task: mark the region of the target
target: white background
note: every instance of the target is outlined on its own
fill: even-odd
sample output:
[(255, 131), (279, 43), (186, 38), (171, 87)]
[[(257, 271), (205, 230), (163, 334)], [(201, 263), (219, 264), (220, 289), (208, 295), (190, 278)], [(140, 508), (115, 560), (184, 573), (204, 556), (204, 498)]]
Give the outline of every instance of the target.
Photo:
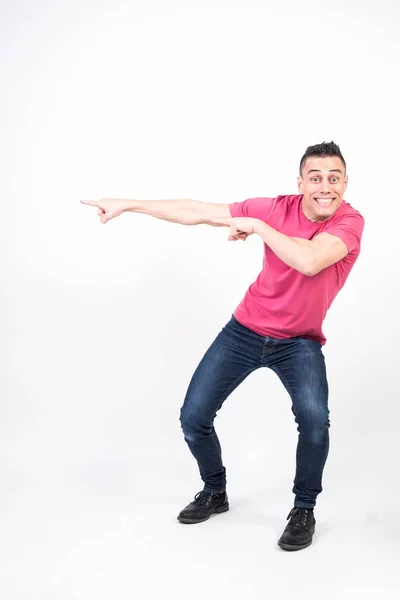
[[(395, 0), (316, 2), (223, 1), (15, 1), (1, 4), (1, 276), (0, 553), (0, 593), (4, 600), (210, 598), (325, 598), (343, 600), (358, 597), (398, 598), (400, 530), (398, 503), (399, 412), (397, 343), (399, 335), (398, 232), (399, 206), (399, 3)], [(196, 465), (183, 440), (178, 416), (189, 379), (205, 350), (228, 319), (261, 267), (262, 245), (258, 238), (235, 244), (226, 242), (226, 229), (178, 226), (131, 213), (100, 226), (95, 210), (79, 204), (79, 198), (191, 198), (212, 202), (234, 202), (250, 197), (294, 193), (299, 160), (308, 145), (331, 140), (338, 142), (348, 163), (349, 185), (345, 198), (366, 217), (362, 254), (325, 322), (326, 356), (331, 392), (331, 451), (316, 512), (317, 530), (313, 546), (300, 553), (286, 554), (275, 546), (293, 501), (291, 491), (297, 435), (286, 393), (271, 371), (256, 371), (227, 401), (216, 422), (228, 471), (231, 511), (194, 528), (178, 524), (176, 515), (201, 487)]]

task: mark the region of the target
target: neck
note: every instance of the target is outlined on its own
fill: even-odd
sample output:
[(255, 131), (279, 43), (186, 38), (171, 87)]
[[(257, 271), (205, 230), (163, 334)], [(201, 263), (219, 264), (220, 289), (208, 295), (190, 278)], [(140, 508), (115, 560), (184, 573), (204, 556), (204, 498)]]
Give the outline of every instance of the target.
[(319, 216), (307, 211), (307, 207), (304, 206), (304, 198), (303, 196), (301, 203), (301, 209), (304, 215), (309, 221), (314, 222), (324, 222), (328, 220), (332, 217), (334, 213), (331, 214), (326, 217)]

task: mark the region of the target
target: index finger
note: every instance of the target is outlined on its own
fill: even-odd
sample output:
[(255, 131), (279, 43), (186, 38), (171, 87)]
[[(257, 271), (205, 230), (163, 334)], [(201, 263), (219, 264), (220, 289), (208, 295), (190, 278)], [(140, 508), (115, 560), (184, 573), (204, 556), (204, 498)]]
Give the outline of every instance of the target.
[(98, 206), (99, 203), (95, 201), (85, 200), (80, 200), (81, 203), (84, 204), (92, 206)]

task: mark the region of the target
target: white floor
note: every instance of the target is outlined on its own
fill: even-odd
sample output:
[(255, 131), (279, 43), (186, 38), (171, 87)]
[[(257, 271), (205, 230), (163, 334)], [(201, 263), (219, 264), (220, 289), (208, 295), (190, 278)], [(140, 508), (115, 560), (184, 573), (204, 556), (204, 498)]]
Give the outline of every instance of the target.
[(400, 596), (400, 516), (394, 505), (388, 505), (381, 511), (353, 498), (346, 508), (329, 503), (326, 497), (316, 512), (317, 530), (312, 547), (300, 552), (286, 554), (277, 547), (276, 542), (283, 528), (290, 505), (282, 507), (261, 493), (246, 496), (243, 492), (230, 495), (231, 510), (202, 524), (187, 526), (177, 523), (176, 514), (191, 498), (179, 491), (176, 495), (166, 486), (157, 491), (133, 493), (118, 487), (100, 491), (72, 479), (68, 483), (60, 478), (59, 482), (30, 484), (3, 495), (1, 503), (0, 530), (1, 567), (0, 596), (3, 600), (98, 600), (114, 598), (120, 600), (155, 600), (161, 598), (196, 600), (208, 598), (250, 599), (343, 600), (365, 599), (398, 600)]

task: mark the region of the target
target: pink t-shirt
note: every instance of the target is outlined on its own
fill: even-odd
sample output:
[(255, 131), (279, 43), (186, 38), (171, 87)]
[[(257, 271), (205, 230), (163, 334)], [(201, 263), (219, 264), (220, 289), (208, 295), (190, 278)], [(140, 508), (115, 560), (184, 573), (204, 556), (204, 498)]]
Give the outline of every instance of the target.
[(327, 341), (322, 331), (322, 323), (330, 306), (337, 294), (344, 284), (360, 252), (360, 245), (364, 224), (364, 218), (344, 200), (329, 220), (322, 222), (313, 222), (307, 219), (301, 208), (302, 195), (290, 195), (273, 198), (253, 198), (229, 205), (231, 217), (248, 217), (260, 219), (278, 231), (289, 236), (311, 240), (319, 233), (326, 232), (339, 237), (346, 244), (349, 253), (341, 260), (313, 276), (306, 276), (288, 266), (264, 243), (263, 268), (255, 282), (251, 285), (234, 313), (235, 318), (243, 325), (261, 335), (276, 338), (303, 337), (315, 340), (323, 345)]

